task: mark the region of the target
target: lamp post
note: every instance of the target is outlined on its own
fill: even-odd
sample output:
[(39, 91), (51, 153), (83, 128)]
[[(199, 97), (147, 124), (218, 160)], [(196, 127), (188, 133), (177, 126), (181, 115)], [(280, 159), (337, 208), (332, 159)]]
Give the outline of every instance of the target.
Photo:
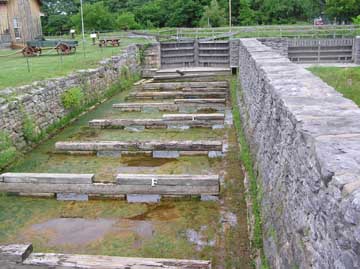
[(232, 8), (231, 3), (232, 5), (231, 0), (229, 0), (229, 25), (230, 31), (231, 33), (232, 23)]
[(80, 0), (80, 9), (81, 17), (82, 33), (82, 42), (83, 44), (84, 58), (86, 54), (85, 49), (85, 38), (84, 25), (83, 10), (83, 0)]

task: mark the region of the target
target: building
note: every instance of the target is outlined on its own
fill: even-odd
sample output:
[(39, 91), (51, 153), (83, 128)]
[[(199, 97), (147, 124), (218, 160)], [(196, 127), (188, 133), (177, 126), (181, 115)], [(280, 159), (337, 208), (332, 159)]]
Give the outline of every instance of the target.
[(41, 21), (41, 13), (40, 9), (41, 5), (41, 0), (0, 0), (0, 47), (17, 46), (23, 46), (27, 40), (31, 40), (38, 36), (42, 34)]

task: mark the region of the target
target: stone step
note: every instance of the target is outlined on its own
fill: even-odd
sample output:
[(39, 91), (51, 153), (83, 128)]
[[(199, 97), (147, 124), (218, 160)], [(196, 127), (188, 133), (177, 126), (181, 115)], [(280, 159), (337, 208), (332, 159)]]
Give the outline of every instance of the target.
[(227, 94), (225, 92), (217, 91), (208, 92), (194, 91), (189, 92), (181, 91), (162, 92), (152, 91), (145, 91), (141, 92), (138, 92), (130, 93), (127, 99), (172, 99), (203, 98), (226, 98)]

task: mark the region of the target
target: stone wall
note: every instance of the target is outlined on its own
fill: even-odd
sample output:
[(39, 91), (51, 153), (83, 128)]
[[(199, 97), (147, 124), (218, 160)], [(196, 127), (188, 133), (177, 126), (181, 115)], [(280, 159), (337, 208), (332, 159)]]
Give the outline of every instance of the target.
[(30, 85), (13, 88), (8, 88), (0, 91), (0, 131), (6, 132), (11, 138), (17, 148), (22, 149), (28, 146), (22, 130), (25, 115), (33, 120), (38, 130), (44, 130), (61, 119), (70, 112), (64, 108), (61, 99), (61, 95), (68, 90), (75, 87), (81, 87), (87, 100), (89, 101), (94, 100), (102, 96), (110, 85), (118, 81), (122, 68), (126, 66), (133, 72), (138, 72), (138, 47), (134, 44), (124, 49), (122, 54), (100, 62), (98, 67), (94, 69), (82, 70), (76, 72), (65, 77), (57, 78), (36, 82)]
[(352, 101), (345, 98), (338, 92), (308, 71), (295, 64), (255, 39), (241, 39), (240, 44), (240, 62), (238, 102), (245, 132), (253, 154), (261, 192), (264, 250), (272, 268), (360, 268), (360, 109)]

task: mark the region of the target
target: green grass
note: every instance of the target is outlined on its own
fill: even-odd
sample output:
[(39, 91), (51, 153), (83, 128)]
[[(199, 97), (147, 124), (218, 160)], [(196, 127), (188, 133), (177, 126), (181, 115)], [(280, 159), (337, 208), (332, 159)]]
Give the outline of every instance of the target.
[[(5, 88), (29, 84), (29, 83), (46, 79), (51, 78), (64, 76), (76, 70), (91, 68), (98, 66), (99, 61), (105, 58), (108, 58), (114, 55), (119, 55), (124, 48), (129, 45), (135, 43), (145, 43), (145, 39), (137, 39), (121, 38), (121, 47), (109, 47), (101, 49), (97, 46), (93, 46), (90, 40), (87, 40), (85, 47), (85, 56), (82, 43), (79, 44), (77, 51), (75, 54), (60, 56), (59, 57), (55, 51), (50, 52), (44, 51), (42, 56), (38, 57), (31, 57), (27, 58), (23, 57), (21, 53), (7, 57), (3, 57), (6, 55), (13, 54), (16, 50), (0, 50), (0, 90)], [(27, 61), (28, 60), (30, 72), (29, 73)]]
[(308, 69), (318, 76), (328, 84), (344, 95), (344, 97), (348, 98), (352, 100), (360, 107), (360, 67), (348, 68), (326, 67), (313, 67)]
[(252, 213), (254, 218), (254, 222), (252, 244), (253, 248), (260, 250), (262, 262), (262, 268), (269, 268), (266, 258), (264, 254), (263, 245), (263, 232), (262, 227), (261, 204), (260, 189), (258, 185), (251, 154), (249, 146), (242, 128), (242, 123), (238, 106), (237, 102), (238, 98), (240, 84), (238, 86), (236, 77), (234, 77), (231, 82), (231, 100), (233, 111), (233, 115), (235, 127), (238, 136), (238, 140), (240, 145), (240, 157), (241, 161), (247, 172), (249, 177), (249, 194), (251, 199), (252, 205)]

